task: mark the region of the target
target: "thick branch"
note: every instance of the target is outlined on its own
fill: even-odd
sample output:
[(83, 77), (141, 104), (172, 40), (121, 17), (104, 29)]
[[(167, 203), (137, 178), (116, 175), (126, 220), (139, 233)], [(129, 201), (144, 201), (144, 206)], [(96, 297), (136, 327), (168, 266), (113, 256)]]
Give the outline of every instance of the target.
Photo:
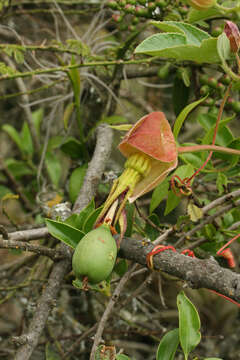
[[(160, 253), (153, 257), (154, 269), (163, 271), (186, 281), (191, 288), (205, 288), (213, 290), (226, 296), (240, 303), (240, 275), (233, 272), (218, 265), (216, 261), (212, 259), (202, 260), (177, 253), (168, 250)], [(154, 247), (151, 242), (145, 242), (134, 239), (124, 238), (121, 244), (120, 256), (139, 263), (146, 266), (146, 256)]]

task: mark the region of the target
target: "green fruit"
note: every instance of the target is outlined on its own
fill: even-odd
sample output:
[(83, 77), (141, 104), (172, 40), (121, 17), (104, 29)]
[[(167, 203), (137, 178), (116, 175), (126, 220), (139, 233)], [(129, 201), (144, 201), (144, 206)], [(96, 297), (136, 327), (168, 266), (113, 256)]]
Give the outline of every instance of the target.
[(116, 242), (112, 235), (108, 225), (104, 224), (99, 227), (91, 231), (84, 236), (81, 240), (77, 246), (73, 255), (72, 264), (73, 271), (77, 278), (87, 277), (90, 283), (95, 284), (100, 282), (106, 279), (111, 273), (113, 269), (115, 262), (117, 254), (117, 247)]

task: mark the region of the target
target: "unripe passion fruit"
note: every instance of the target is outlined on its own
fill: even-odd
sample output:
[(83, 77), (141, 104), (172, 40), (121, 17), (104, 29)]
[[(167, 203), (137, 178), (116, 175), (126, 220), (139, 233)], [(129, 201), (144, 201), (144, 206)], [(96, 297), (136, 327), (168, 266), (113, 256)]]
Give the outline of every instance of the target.
[(116, 242), (112, 235), (108, 225), (103, 224), (99, 227), (91, 231), (84, 236), (79, 243), (76, 248), (73, 257), (72, 262), (72, 266), (75, 276), (79, 278), (87, 277), (89, 282), (93, 284), (99, 283), (107, 278), (111, 273), (114, 266), (117, 254), (117, 247)]

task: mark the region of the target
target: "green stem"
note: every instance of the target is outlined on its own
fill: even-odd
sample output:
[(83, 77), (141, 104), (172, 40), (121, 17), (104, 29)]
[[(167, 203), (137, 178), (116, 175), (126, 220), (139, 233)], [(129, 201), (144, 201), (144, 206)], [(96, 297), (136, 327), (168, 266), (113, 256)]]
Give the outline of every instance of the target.
[(31, 71), (21, 73), (20, 71), (10, 75), (6, 74), (0, 76), (0, 81), (5, 80), (9, 80), (17, 78), (21, 78), (30, 77), (36, 75), (58, 72), (63, 72), (65, 73), (70, 70), (73, 69), (81, 68), (86, 67), (107, 66), (114, 66), (118, 64), (149, 64), (157, 58), (155, 57), (151, 57), (153, 58), (146, 58), (134, 60), (123, 60), (101, 61), (97, 61), (81, 63), (76, 64), (72, 65), (67, 65), (46, 69), (38, 69)]
[(194, 145), (192, 146), (181, 146), (177, 148), (179, 154), (180, 153), (188, 153), (205, 151), (209, 151), (220, 152), (229, 154), (233, 155), (237, 155), (240, 156), (240, 150), (213, 145)]

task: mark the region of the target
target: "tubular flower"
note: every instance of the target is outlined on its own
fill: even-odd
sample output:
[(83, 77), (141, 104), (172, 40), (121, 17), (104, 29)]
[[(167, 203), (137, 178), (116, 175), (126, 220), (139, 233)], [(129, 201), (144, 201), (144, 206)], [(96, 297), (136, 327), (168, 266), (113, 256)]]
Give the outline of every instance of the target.
[(212, 7), (216, 4), (216, 0), (187, 0), (188, 4), (194, 8), (198, 10), (206, 10)]
[(124, 166), (125, 169), (119, 178), (114, 181), (112, 188), (101, 212), (97, 220), (96, 225), (102, 222), (109, 222), (114, 226), (121, 216), (120, 225), (123, 230), (124, 226), (121, 226), (121, 218), (124, 223), (123, 211), (127, 201), (134, 202), (137, 198), (150, 191), (163, 181), (170, 171), (177, 167), (178, 155), (175, 140), (170, 126), (163, 112), (152, 112), (139, 120), (130, 130), (119, 145), (119, 149), (123, 155), (128, 159)]

